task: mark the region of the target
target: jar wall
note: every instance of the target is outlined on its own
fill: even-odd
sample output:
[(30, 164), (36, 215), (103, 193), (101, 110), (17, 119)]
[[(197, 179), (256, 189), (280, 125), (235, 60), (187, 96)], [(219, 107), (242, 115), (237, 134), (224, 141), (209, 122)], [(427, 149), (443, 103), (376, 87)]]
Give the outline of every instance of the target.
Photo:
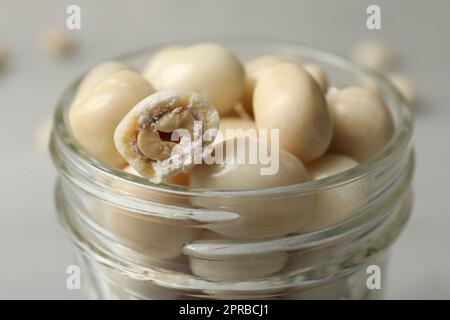
[[(366, 271), (367, 266), (373, 264), (379, 266), (384, 278), (386, 271), (389, 248), (404, 224), (409, 215), (411, 203), (411, 194), (409, 188), (398, 198), (387, 219), (367, 230), (325, 244), (303, 249), (295, 246), (290, 249), (290, 244), (295, 243), (295, 235), (256, 242), (224, 241), (203, 242), (199, 240), (180, 245), (180, 254), (174, 257), (157, 255), (143, 244), (142, 249), (129, 239), (123, 242), (118, 240), (116, 235), (105, 235), (105, 230), (100, 223), (96, 224), (89, 220), (76, 219), (76, 213), (66, 206), (68, 201), (63, 192), (66, 188), (58, 188), (59, 209), (61, 221), (77, 246), (77, 260), (83, 271), (83, 290), (87, 297), (103, 299), (369, 299), (382, 297), (382, 290), (369, 290), (366, 285), (368, 275)], [(212, 254), (220, 247), (227, 247), (226, 254)], [(256, 252), (270, 246), (277, 252)], [(204, 231), (200, 231), (196, 234), (201, 238)], [(74, 197), (73, 190), (68, 197)], [(205, 238), (211, 236), (208, 231)], [(91, 226), (85, 225), (88, 220)]]
[[(384, 285), (387, 281), (386, 276), (390, 252), (389, 248), (372, 256), (369, 261), (359, 266), (355, 271), (335, 279), (319, 279), (315, 284), (304, 287), (300, 286), (293, 288), (282, 289), (238, 291), (214, 290), (182, 290), (164, 287), (156, 285), (151, 277), (139, 279), (134, 278), (128, 274), (101, 264), (94, 259), (89, 259), (78, 247), (75, 261), (83, 268), (82, 288), (84, 297), (88, 299), (119, 300), (168, 300), (181, 299), (185, 300), (198, 299), (236, 299), (240, 300), (257, 299), (309, 300), (319, 299), (324, 300), (337, 300), (348, 299), (355, 300), (378, 299), (382, 298), (384, 293)], [(370, 265), (377, 265), (382, 271), (381, 288), (368, 289), (367, 284), (368, 273), (366, 268)]]

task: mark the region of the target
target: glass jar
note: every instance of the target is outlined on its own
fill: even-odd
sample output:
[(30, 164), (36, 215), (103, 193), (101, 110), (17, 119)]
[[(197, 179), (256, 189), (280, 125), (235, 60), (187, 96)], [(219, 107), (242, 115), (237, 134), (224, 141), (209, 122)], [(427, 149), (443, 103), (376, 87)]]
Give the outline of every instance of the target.
[[(99, 299), (222, 299), (228, 298), (252, 299), (357, 299), (380, 298), (385, 284), (386, 265), (390, 246), (404, 226), (411, 209), (411, 184), (414, 162), (411, 140), (412, 130), (412, 117), (408, 107), (389, 82), (377, 75), (365, 72), (344, 59), (329, 53), (297, 45), (268, 41), (241, 39), (217, 40), (244, 61), (267, 53), (278, 53), (307, 61), (320, 63), (328, 73), (331, 85), (337, 88), (357, 84), (363, 79), (369, 79), (376, 84), (390, 111), (395, 125), (395, 133), (388, 145), (369, 161), (334, 176), (301, 184), (258, 190), (218, 190), (196, 189), (173, 185), (155, 185), (144, 179), (113, 168), (93, 158), (74, 139), (68, 123), (68, 109), (79, 81), (71, 84), (63, 95), (56, 110), (51, 145), (52, 156), (59, 173), (56, 191), (56, 201), (61, 223), (76, 247), (78, 263), (82, 269), (82, 287), (85, 297)], [(301, 215), (306, 203), (314, 205), (319, 197), (333, 197), (337, 194), (345, 194), (345, 200), (337, 200), (327, 210), (351, 213), (345, 220), (326, 228), (305, 233), (295, 227), (295, 217)], [(150, 55), (159, 49), (155, 46), (120, 58), (140, 69)], [(246, 224), (254, 228), (252, 239), (232, 239), (225, 236), (233, 233), (236, 226)], [(371, 265), (378, 266), (381, 273), (381, 290), (367, 285)], [(276, 226), (267, 224), (263, 214), (278, 214), (280, 219)], [(272, 234), (266, 238), (267, 229)]]

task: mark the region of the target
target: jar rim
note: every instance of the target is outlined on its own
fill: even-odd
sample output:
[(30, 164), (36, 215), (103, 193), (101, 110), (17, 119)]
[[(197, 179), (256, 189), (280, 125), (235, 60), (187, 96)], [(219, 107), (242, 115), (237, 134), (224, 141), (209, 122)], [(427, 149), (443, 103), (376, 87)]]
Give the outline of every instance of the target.
[[(148, 190), (182, 196), (221, 197), (259, 197), (267, 195), (306, 194), (341, 186), (364, 178), (391, 164), (409, 146), (413, 127), (413, 115), (406, 101), (388, 79), (381, 74), (363, 69), (340, 55), (326, 51), (305, 46), (292, 42), (266, 39), (225, 37), (208, 39), (225, 45), (229, 44), (246, 46), (253, 45), (266, 46), (274, 52), (281, 49), (293, 50), (297, 54), (313, 57), (336, 67), (347, 71), (359, 77), (366, 77), (375, 83), (379, 90), (391, 98), (391, 104), (390, 110), (396, 112), (398, 122), (394, 134), (388, 143), (376, 154), (369, 160), (345, 171), (325, 178), (289, 185), (268, 188), (233, 190), (198, 188), (165, 184), (155, 184), (146, 179), (115, 168), (97, 159), (86, 151), (76, 140), (72, 134), (68, 120), (68, 114), (71, 98), (84, 74), (69, 85), (64, 91), (57, 104), (57, 108), (54, 117), (54, 125), (52, 137), (52, 154), (56, 137), (61, 140), (71, 160), (88, 167), (89, 171), (94, 171), (101, 176), (111, 179), (117, 179), (121, 182), (133, 184)], [(116, 60), (125, 60), (148, 53), (162, 47), (167, 44), (157, 44), (112, 58)], [(185, 44), (202, 41), (197, 39), (181, 42)]]

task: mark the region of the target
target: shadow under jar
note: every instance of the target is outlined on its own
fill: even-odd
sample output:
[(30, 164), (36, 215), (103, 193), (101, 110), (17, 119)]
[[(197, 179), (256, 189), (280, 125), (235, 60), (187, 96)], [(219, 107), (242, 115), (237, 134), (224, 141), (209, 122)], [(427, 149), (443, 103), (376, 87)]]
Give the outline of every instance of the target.
[[(96, 299), (357, 299), (381, 298), (382, 290), (369, 290), (367, 284), (367, 266), (374, 265), (380, 267), (384, 289), (389, 248), (406, 223), (411, 209), (411, 182), (414, 166), (414, 159), (411, 140), (412, 120), (408, 107), (389, 83), (376, 75), (369, 74), (343, 59), (329, 53), (296, 45), (269, 41), (241, 39), (216, 40), (230, 50), (244, 62), (265, 54), (277, 53), (320, 64), (327, 71), (331, 86), (338, 88), (356, 84), (364, 77), (369, 77), (375, 82), (392, 115), (395, 131), (389, 143), (369, 161), (334, 176), (301, 184), (258, 190), (203, 190), (171, 185), (155, 185), (144, 179), (113, 168), (93, 158), (74, 139), (68, 123), (68, 110), (78, 83), (73, 83), (63, 95), (56, 111), (51, 144), (52, 157), (59, 173), (56, 191), (56, 200), (60, 221), (76, 248), (77, 262), (82, 269), (82, 287), (85, 297)], [(217, 233), (226, 234), (249, 213), (238, 209), (252, 207), (279, 213), (289, 217), (301, 216), (307, 202), (325, 195), (329, 198), (334, 193), (350, 192), (363, 195), (329, 209), (348, 211), (348, 218), (327, 228), (306, 233), (296, 230), (270, 238), (252, 239), (231, 239)], [(148, 57), (160, 48), (152, 47), (120, 58), (141, 69)], [(287, 220), (280, 219), (280, 224), (290, 224)], [(258, 221), (262, 228), (266, 227), (263, 221)]]

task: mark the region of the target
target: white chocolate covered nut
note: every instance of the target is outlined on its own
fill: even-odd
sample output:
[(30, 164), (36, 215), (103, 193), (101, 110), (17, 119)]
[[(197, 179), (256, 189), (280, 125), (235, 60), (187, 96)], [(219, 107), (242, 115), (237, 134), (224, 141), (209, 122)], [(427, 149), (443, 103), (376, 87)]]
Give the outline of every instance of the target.
[(40, 35), (40, 47), (43, 52), (48, 55), (52, 57), (61, 57), (66, 56), (72, 53), (75, 47), (75, 42), (71, 33), (68, 30), (55, 28), (47, 30)]
[(179, 255), (184, 244), (189, 242), (196, 238), (197, 230), (186, 225), (176, 224), (172, 222), (152, 219), (128, 211), (115, 208), (107, 208), (104, 217), (104, 228), (108, 231), (116, 238), (118, 242), (127, 247), (147, 255), (152, 258), (165, 259), (170, 259)]
[[(197, 237), (198, 231), (190, 226), (186, 225), (182, 221), (176, 222), (148, 217), (114, 207), (104, 206), (101, 208), (103, 216), (100, 221), (107, 230), (112, 233), (120, 243), (139, 252), (146, 254), (153, 258), (168, 259), (178, 256), (181, 252), (182, 246), (191, 241)], [(110, 185), (116, 189), (142, 199), (162, 204), (177, 205), (187, 205), (186, 200), (172, 195), (162, 193), (129, 183), (123, 183), (119, 180), (116, 180)], [(163, 182), (170, 184), (183, 182), (183, 178), (173, 177)], [(128, 166), (123, 170), (128, 173), (139, 176), (139, 175), (132, 167)]]
[[(254, 89), (257, 81), (263, 72), (265, 70), (277, 64), (290, 62), (294, 63), (293, 59), (278, 55), (266, 55), (258, 58), (245, 65), (246, 76), (245, 91), (242, 101), (244, 107), (249, 114), (253, 114), (253, 99)], [(319, 85), (324, 93), (327, 92), (328, 84), (328, 79), (326, 74), (322, 67), (315, 63), (307, 63), (303, 65), (305, 69)]]
[[(253, 148), (250, 143), (256, 144), (256, 149), (267, 148), (262, 142), (251, 140), (247, 138), (242, 139), (237, 138), (220, 142), (214, 150), (222, 150), (223, 155), (228, 155), (223, 163), (206, 164), (196, 166), (191, 172), (189, 179), (189, 186), (195, 188), (206, 188), (218, 190), (239, 190), (268, 188), (296, 184), (307, 181), (309, 177), (302, 163), (299, 159), (280, 148), (278, 157), (273, 149), (270, 156), (273, 165), (278, 158), (278, 167), (273, 166), (274, 170), (268, 174), (262, 174), (262, 168), (268, 168), (272, 164), (263, 164), (259, 158), (256, 163), (252, 164), (248, 161), (238, 163), (238, 152), (248, 154)], [(195, 205), (213, 209), (214, 208), (238, 213), (241, 218), (232, 222), (211, 224), (207, 228), (230, 238), (243, 239), (255, 239), (281, 236), (300, 229), (307, 221), (312, 211), (313, 200), (311, 196), (297, 196), (293, 195), (288, 197), (206, 197), (192, 197), (191, 202)], [(234, 152), (227, 152), (230, 142), (235, 144)], [(238, 147), (239, 140), (245, 140), (244, 149)]]
[(230, 111), (220, 117), (223, 118), (240, 118), (240, 119), (253, 121), (253, 118), (251, 114), (249, 114), (242, 104), (243, 103), (237, 103)]
[(400, 73), (388, 73), (387, 76), (388, 78), (400, 93), (411, 106), (416, 106), (418, 98), (416, 84), (409, 78), (405, 75)]
[(84, 99), (89, 96), (96, 86), (114, 73), (119, 71), (126, 70), (132, 70), (130, 66), (125, 63), (118, 61), (112, 60), (103, 62), (97, 65), (88, 72), (84, 77), (78, 86), (76, 94), (72, 105), (75, 105), (79, 103)]
[(224, 48), (216, 44), (210, 43), (202, 43), (174, 50), (173, 52), (163, 54), (161, 58), (157, 57), (154, 62), (155, 66), (151, 61), (144, 74), (153, 86), (158, 90), (172, 90), (193, 91), (205, 96), (218, 111), (221, 115), (226, 113), (231, 110), (236, 103), (241, 99), (244, 89), (244, 73), (243, 68), (238, 59)]
[[(216, 256), (207, 253), (202, 255), (200, 251), (195, 250), (195, 254), (190, 250), (183, 250), (188, 256), (191, 269), (193, 274), (210, 280), (239, 281), (259, 278), (271, 275), (283, 269), (287, 261), (287, 254), (283, 253), (273, 254), (234, 255), (230, 254), (223, 256)], [(201, 234), (200, 238), (190, 243), (189, 247), (197, 248), (212, 245), (219, 245), (224, 247), (240, 243), (239, 241), (228, 239), (218, 234), (211, 232)]]
[(318, 64), (314, 63), (309, 63), (302, 65), (305, 69), (312, 77), (315, 80), (325, 94), (327, 92), (329, 83), (328, 78), (325, 72), (322, 67)]
[[(416, 84), (412, 80), (402, 73), (395, 72), (393, 73), (386, 73), (385, 75), (411, 107), (416, 107), (418, 100), (418, 96)], [(361, 86), (370, 90), (377, 94), (381, 91), (378, 84), (372, 77), (366, 76), (360, 76), (359, 81)]]
[(114, 144), (114, 132), (118, 124), (127, 113), (141, 100), (145, 97), (151, 94), (153, 90), (149, 83), (138, 73), (128, 70), (123, 70), (114, 73), (96, 85), (89, 95), (79, 103), (71, 107), (69, 113), (69, 120), (72, 132), (78, 142), (89, 152), (98, 159), (118, 168), (125, 166), (126, 162), (118, 152)]
[(358, 64), (363, 67), (375, 70), (382, 71), (387, 70), (391, 68), (395, 60), (395, 55), (389, 47), (385, 43), (380, 40), (374, 39), (366, 39), (356, 44), (352, 51), (352, 59)]
[(247, 136), (251, 138), (257, 138), (257, 131), (256, 124), (253, 122), (255, 121), (232, 117), (228, 118), (221, 118), (219, 127), (220, 135), (216, 138), (215, 143), (219, 143), (221, 141), (229, 139), (233, 139), (235, 137), (242, 137)]
[(178, 46), (169, 46), (161, 49), (154, 54), (152, 56), (144, 68), (142, 74), (147, 80), (151, 82), (151, 79), (157, 79), (160, 73), (164, 68), (167, 64), (171, 63), (172, 58), (179, 50), (184, 47)]
[[(141, 187), (137, 186), (127, 185), (124, 191), (141, 197), (145, 199), (149, 199), (170, 204), (177, 203), (187, 203), (190, 201), (180, 200), (183, 198), (177, 199), (165, 194), (159, 194), (151, 190), (145, 189)], [(174, 176), (169, 177), (161, 182), (165, 184), (184, 186), (187, 186), (189, 183), (189, 174), (185, 173), (181, 173)], [(137, 171), (131, 166), (127, 166), (122, 170), (136, 176), (141, 177)], [(114, 188), (123, 189), (122, 185), (118, 184), (113, 184)]]
[(254, 109), (255, 121), (258, 128), (271, 129), (279, 129), (280, 141), (280, 147), (293, 154), (306, 162), (316, 159), (322, 155), (327, 149), (331, 140), (332, 132), (332, 124), (328, 112), (324, 95), (319, 86), (306, 70), (297, 65), (289, 63), (282, 63), (274, 66), (264, 72), (257, 82), (254, 94)]
[[(233, 281), (253, 279), (268, 276), (281, 270), (286, 262), (286, 255), (268, 255), (270, 256), (256, 257), (241, 257), (227, 258), (229, 260), (212, 260), (195, 257), (190, 257), (190, 264), (192, 272), (196, 275), (212, 280), (224, 280)], [(223, 245), (227, 245), (226, 241)]]
[[(379, 83), (377, 83), (376, 79), (366, 74), (358, 76), (358, 79), (357, 79), (359, 86), (369, 90), (377, 94), (380, 92)], [(331, 94), (333, 93), (329, 93), (327, 94)]]
[(347, 87), (327, 96), (328, 104), (334, 128), (333, 137), (330, 147), (331, 151), (349, 156), (359, 162), (365, 162), (373, 156), (385, 146), (393, 135), (393, 122), (389, 110), (380, 97), (370, 90), (357, 87)]
[[(179, 173), (188, 171), (194, 164), (194, 156), (200, 154), (201, 156), (211, 153), (214, 137), (207, 138), (203, 136), (209, 132), (216, 134), (219, 126), (219, 117), (215, 108), (202, 96), (193, 92), (161, 91), (146, 98), (137, 104), (122, 120), (117, 127), (114, 137), (116, 146), (120, 153), (127, 161), (142, 176), (158, 183), (164, 179)], [(174, 142), (173, 135), (177, 131), (180, 140)]]
[[(325, 228), (337, 223), (350, 216), (353, 210), (363, 203), (365, 194), (358, 182), (354, 182), (317, 193), (315, 203), (313, 214), (306, 224), (300, 231), (305, 232), (313, 231)], [(358, 162), (349, 157), (342, 155), (329, 153), (324, 155), (320, 158), (307, 164), (306, 167), (312, 179), (316, 180), (328, 177), (339, 173), (358, 165)]]
[(255, 86), (258, 79), (264, 70), (268, 69), (267, 68), (279, 63), (288, 62), (288, 59), (282, 56), (276, 55), (264, 55), (253, 60), (245, 65), (245, 90), (244, 95), (242, 99), (242, 103), (246, 111), (251, 115), (253, 114), (253, 95)]
[[(111, 185), (115, 188), (130, 194), (133, 196), (137, 196), (141, 198), (161, 203), (177, 205), (186, 205), (191, 203), (187, 198), (174, 195), (162, 192), (158, 192), (153, 190), (146, 189), (138, 185), (117, 183), (115, 182)], [(189, 184), (189, 175), (185, 173), (181, 173), (163, 180), (162, 183), (171, 185), (186, 186)], [(136, 176), (141, 177), (137, 171), (131, 166), (127, 166), (122, 170), (128, 173)]]

